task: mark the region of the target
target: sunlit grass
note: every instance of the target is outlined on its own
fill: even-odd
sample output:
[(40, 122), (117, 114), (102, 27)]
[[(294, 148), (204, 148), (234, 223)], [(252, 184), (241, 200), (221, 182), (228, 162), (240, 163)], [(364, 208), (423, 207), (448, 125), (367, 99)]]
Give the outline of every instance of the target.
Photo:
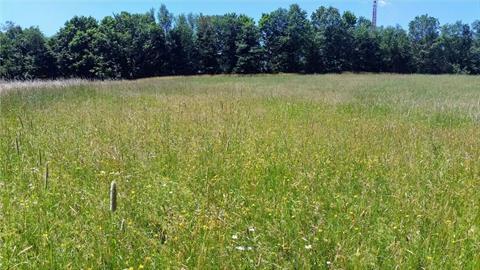
[[(381, 268), (480, 269), (480, 78), (464, 76), (338, 75), (312, 76), (286, 75), (249, 77), (236, 76), (159, 78), (128, 82), (91, 83), (58, 87), (41, 86), (5, 91), (0, 99), (0, 269), (106, 268), (117, 269), (208, 268), (237, 269), (260, 268)], [(111, 181), (116, 181), (119, 193), (117, 211), (109, 212), (109, 190)], [(49, 168), (48, 187), (44, 183), (47, 163)], [(124, 230), (119, 230), (124, 219)]]

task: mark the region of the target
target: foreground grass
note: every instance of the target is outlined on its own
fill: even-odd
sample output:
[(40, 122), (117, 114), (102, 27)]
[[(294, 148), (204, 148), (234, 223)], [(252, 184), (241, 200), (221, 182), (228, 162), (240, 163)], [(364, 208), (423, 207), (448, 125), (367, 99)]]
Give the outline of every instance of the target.
[[(0, 269), (42, 269), (203, 268), (240, 269), (259, 268), (425, 268), (434, 269), (457, 268), (480, 269), (480, 78), (455, 76), (343, 75), (311, 76), (279, 75), (275, 76), (166, 78), (47, 88), (4, 91), (0, 98)], [(111, 180), (119, 184), (119, 204), (117, 213), (108, 212), (108, 191)], [(47, 164), (49, 169), (48, 183), (44, 183)]]

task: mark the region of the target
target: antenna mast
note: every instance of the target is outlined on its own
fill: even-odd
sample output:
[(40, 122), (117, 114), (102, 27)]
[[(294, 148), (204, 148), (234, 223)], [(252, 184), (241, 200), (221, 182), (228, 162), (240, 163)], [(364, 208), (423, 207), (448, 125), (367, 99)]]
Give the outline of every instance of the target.
[(372, 20), (372, 24), (373, 28), (376, 28), (377, 26), (377, 14), (378, 0), (373, 0), (373, 9)]

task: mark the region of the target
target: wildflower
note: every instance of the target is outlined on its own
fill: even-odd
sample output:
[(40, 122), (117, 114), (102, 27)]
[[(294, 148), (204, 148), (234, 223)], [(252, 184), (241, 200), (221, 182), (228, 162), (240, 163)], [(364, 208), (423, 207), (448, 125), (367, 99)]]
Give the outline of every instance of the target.
[(252, 233), (255, 232), (255, 227), (249, 227), (248, 230), (248, 232)]
[(238, 238), (238, 235), (234, 234), (233, 236), (232, 234), (232, 239), (235, 240), (239, 239)]
[(237, 246), (236, 249), (240, 251), (249, 251), (253, 250), (253, 247), (245, 246)]
[(310, 243), (309, 245), (305, 245), (305, 249), (310, 250), (312, 249), (312, 245)]

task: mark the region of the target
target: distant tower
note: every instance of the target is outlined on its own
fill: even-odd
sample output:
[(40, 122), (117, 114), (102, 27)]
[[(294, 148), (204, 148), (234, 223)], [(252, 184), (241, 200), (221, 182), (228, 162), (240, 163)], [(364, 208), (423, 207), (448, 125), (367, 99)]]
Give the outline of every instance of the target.
[(376, 28), (377, 24), (377, 14), (378, 0), (373, 0), (373, 9), (372, 20), (372, 24), (373, 28)]

